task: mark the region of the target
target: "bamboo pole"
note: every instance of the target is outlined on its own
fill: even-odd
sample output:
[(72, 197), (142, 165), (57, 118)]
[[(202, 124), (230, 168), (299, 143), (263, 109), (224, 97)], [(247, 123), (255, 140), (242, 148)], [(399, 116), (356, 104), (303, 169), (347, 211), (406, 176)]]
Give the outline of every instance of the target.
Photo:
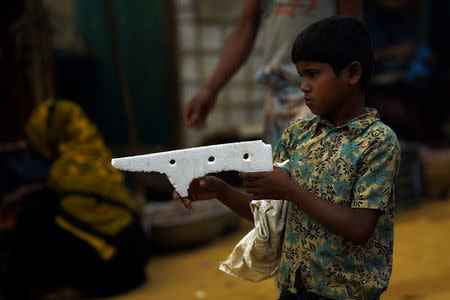
[(105, 12), (106, 19), (109, 30), (112, 46), (114, 61), (117, 73), (119, 78), (120, 88), (122, 96), (123, 106), (124, 104), (125, 117), (127, 122), (129, 142), (132, 150), (136, 148), (138, 144), (138, 142), (135, 117), (133, 107), (131, 95), (123, 62), (121, 56), (120, 48), (115, 17), (111, 2), (111, 0), (103, 0)]

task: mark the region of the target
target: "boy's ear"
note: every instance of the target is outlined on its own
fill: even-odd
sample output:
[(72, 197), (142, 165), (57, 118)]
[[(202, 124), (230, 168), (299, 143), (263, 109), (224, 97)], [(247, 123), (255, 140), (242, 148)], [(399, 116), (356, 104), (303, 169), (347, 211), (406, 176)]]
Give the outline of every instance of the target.
[(350, 85), (354, 85), (358, 84), (361, 78), (362, 70), (361, 64), (357, 61), (353, 61), (345, 67), (344, 73), (347, 81)]

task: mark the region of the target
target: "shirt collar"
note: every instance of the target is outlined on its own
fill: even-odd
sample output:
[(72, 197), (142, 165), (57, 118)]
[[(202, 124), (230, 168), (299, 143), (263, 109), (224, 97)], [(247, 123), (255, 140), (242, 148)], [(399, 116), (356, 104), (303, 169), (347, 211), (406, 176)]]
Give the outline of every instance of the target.
[(314, 134), (318, 134), (318, 130), (322, 127), (330, 129), (336, 128), (337, 129), (344, 129), (348, 130), (350, 134), (353, 138), (359, 135), (370, 125), (375, 122), (380, 120), (379, 114), (375, 108), (366, 107), (366, 113), (355, 118), (351, 120), (345, 124), (338, 127), (336, 127), (327, 120), (319, 116), (315, 116), (313, 123), (311, 126), (311, 130)]

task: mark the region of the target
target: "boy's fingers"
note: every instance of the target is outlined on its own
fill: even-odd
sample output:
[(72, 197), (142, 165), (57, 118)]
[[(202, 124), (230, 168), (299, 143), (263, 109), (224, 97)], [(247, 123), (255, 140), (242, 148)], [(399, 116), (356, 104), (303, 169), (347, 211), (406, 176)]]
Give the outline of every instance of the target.
[(267, 198), (265, 197), (261, 194), (253, 194), (252, 197), (252, 199), (257, 200), (263, 200)]
[(182, 198), (180, 199), (182, 203), (183, 203), (186, 208), (192, 208), (191, 200), (187, 198)]
[(191, 200), (187, 199), (188, 198), (183, 198), (183, 202), (186, 208), (190, 208), (188, 209), (192, 208), (192, 204)]
[(260, 188), (256, 188), (252, 187), (254, 188), (247, 188), (246, 191), (247, 193), (252, 194), (260, 194), (262, 192)]
[(259, 184), (255, 181), (248, 180), (244, 180), (243, 183), (244, 187), (249, 188), (253, 187), (257, 187)]
[(189, 198), (190, 198), (196, 201), (198, 192), (199, 186), (199, 180), (196, 178), (192, 180), (188, 189)]
[(240, 172), (239, 175), (243, 180), (257, 180), (260, 176), (260, 172)]
[(201, 180), (202, 181), (206, 184), (206, 186), (212, 187), (216, 187), (219, 183), (220, 181), (216, 178), (218, 177), (210, 176), (204, 176), (206, 177), (202, 177)]
[(204, 180), (203, 179), (199, 181), (200, 188), (201, 187), (205, 189), (207, 189), (208, 185), (208, 183)]
[(178, 200), (179, 200), (183, 203), (186, 208), (192, 208), (192, 203), (191, 205), (192, 201), (191, 200), (187, 198), (183, 198), (175, 191), (173, 191), (173, 199)]
[(216, 178), (211, 176), (205, 176), (200, 178), (199, 179), (199, 186), (207, 191), (213, 191), (217, 188), (218, 182)]

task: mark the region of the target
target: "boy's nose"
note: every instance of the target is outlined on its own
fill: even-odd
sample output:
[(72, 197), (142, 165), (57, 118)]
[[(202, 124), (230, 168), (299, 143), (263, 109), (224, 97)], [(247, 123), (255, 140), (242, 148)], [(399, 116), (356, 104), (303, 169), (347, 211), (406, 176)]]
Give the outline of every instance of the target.
[(306, 93), (310, 91), (310, 88), (308, 84), (303, 81), (300, 87), (300, 90), (304, 93)]

